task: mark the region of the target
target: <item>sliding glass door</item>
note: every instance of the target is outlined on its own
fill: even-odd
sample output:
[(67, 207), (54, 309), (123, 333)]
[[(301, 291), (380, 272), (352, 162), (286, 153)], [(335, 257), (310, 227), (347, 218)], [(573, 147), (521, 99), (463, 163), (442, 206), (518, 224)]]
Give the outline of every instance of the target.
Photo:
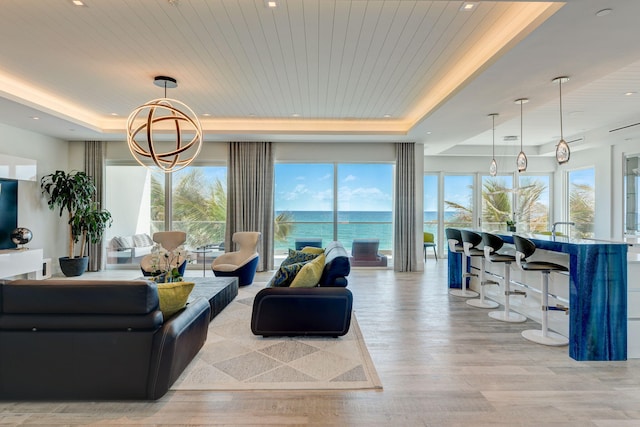
[(372, 164), (349, 163), (315, 164), (311, 163), (299, 164), (280, 163), (275, 165), (275, 196), (274, 200), (276, 223), (276, 239), (274, 251), (276, 257), (285, 255), (289, 248), (294, 248), (296, 239), (321, 238), (323, 246), (334, 240), (338, 240), (350, 251), (353, 239), (360, 238), (379, 239), (379, 252), (386, 254), (391, 254), (393, 243), (392, 234), (393, 200), (393, 165), (388, 163)]
[(191, 249), (210, 244), (216, 245), (224, 240), (226, 221), (226, 166), (190, 166), (172, 174), (155, 173), (138, 165), (106, 165), (106, 208), (113, 214), (113, 226), (106, 230), (107, 264), (137, 264), (144, 254), (144, 250), (132, 250), (121, 247), (117, 249), (112, 242), (114, 237), (124, 237), (126, 242), (133, 243), (131, 237), (138, 235), (146, 235), (150, 237), (157, 231), (174, 230), (186, 231), (187, 235), (186, 247)]

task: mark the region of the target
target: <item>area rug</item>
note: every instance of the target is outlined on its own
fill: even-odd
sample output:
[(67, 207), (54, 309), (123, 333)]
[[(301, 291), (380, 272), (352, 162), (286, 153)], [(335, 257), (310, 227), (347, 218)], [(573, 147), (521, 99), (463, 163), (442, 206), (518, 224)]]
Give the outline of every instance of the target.
[(255, 283), (247, 288), (240, 288), (238, 297), (210, 322), (207, 341), (196, 357), (172, 386), (171, 390), (294, 390), (381, 389), (382, 387), (354, 314), (349, 331), (345, 336), (337, 338), (327, 337), (275, 337), (265, 338), (251, 334), (250, 323), (252, 304), (255, 295), (266, 283)]

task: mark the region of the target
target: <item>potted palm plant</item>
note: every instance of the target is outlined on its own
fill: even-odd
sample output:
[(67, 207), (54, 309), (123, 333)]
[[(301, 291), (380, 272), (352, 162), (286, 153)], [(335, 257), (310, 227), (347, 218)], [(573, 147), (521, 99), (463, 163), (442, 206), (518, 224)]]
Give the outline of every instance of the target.
[[(47, 199), (48, 206), (52, 210), (58, 210), (60, 217), (66, 212), (68, 219), (68, 233), (69, 239), (68, 256), (59, 258), (60, 267), (65, 276), (79, 276), (85, 272), (88, 264), (88, 257), (84, 256), (84, 247), (87, 238), (94, 242), (98, 242), (102, 237), (105, 228), (111, 225), (111, 214), (107, 211), (96, 209), (93, 203), (92, 199), (96, 192), (96, 188), (92, 178), (84, 172), (78, 171), (65, 172), (58, 170), (41, 178), (41, 187), (42, 193)], [(76, 256), (75, 245), (82, 237), (81, 256)]]
[(88, 242), (93, 244), (101, 242), (106, 228), (111, 226), (112, 222), (112, 217), (110, 212), (105, 209), (101, 209), (96, 202), (85, 209), (76, 211), (72, 219), (72, 234), (76, 244), (80, 240), (80, 257), (84, 257)]

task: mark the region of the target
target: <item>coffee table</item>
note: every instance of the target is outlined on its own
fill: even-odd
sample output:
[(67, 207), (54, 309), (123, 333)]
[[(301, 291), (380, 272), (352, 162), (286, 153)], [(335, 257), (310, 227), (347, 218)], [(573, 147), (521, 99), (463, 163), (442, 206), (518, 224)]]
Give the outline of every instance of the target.
[(209, 301), (211, 309), (210, 316), (210, 321), (222, 311), (238, 294), (238, 277), (207, 277), (203, 278), (195, 277), (187, 277), (183, 280), (194, 282), (195, 285), (189, 297), (189, 301), (199, 297), (205, 297)]

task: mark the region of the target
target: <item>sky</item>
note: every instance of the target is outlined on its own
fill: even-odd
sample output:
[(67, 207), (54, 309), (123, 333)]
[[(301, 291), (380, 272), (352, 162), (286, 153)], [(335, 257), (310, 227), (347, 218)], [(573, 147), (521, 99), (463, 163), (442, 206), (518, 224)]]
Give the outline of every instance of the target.
[[(329, 211), (333, 210), (334, 190), (334, 164), (275, 164), (275, 211)], [(393, 164), (339, 164), (337, 167), (338, 211), (391, 211), (393, 204)]]

